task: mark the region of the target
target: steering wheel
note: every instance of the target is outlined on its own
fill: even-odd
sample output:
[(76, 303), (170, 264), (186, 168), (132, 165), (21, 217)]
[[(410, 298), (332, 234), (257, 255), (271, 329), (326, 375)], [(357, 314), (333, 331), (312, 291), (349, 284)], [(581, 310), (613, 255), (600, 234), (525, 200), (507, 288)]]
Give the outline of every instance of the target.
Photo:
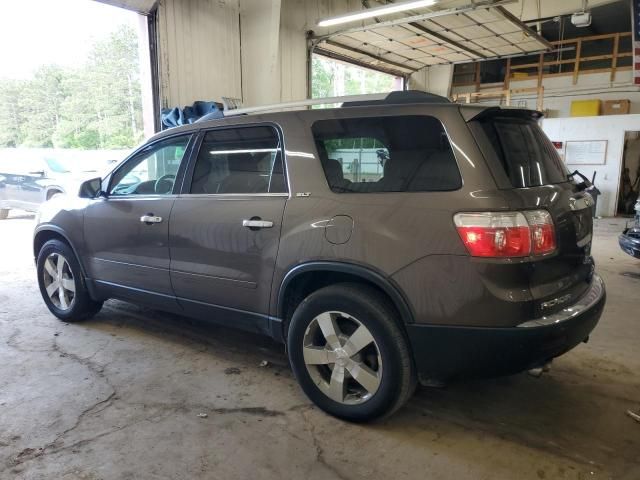
[(172, 190), (175, 182), (176, 174), (165, 174), (157, 179), (154, 185), (154, 190), (156, 194), (163, 194), (170, 193)]

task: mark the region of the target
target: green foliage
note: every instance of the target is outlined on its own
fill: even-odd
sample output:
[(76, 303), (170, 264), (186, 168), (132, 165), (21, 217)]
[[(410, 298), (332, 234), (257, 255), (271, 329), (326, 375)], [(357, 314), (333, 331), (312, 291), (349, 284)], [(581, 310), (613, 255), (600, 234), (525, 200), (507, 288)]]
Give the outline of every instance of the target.
[(341, 149), (386, 149), (386, 145), (379, 140), (371, 137), (348, 137), (344, 138), (337, 138), (323, 141), (325, 148), (329, 154)]
[(312, 59), (312, 98), (317, 98), (338, 96), (388, 92), (394, 89), (394, 77), (390, 75), (337, 61), (315, 54)]
[(106, 39), (96, 42), (85, 64), (75, 69), (51, 65), (41, 66), (30, 80), (16, 80), (0, 79), (0, 147), (14, 147), (18, 146), (93, 149), (112, 149), (132, 147), (142, 140), (142, 111), (137, 36), (133, 28), (123, 24)]

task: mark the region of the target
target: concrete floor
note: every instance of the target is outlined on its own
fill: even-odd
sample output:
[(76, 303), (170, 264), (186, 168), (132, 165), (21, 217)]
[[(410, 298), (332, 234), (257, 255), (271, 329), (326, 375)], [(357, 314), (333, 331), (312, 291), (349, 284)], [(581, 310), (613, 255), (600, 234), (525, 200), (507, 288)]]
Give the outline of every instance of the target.
[(619, 251), (616, 238), (621, 222), (600, 220), (593, 250), (608, 288), (609, 300), (605, 313), (590, 342), (555, 361), (551, 372), (538, 380), (525, 374), (495, 380), (467, 382), (442, 389), (420, 389), (407, 406), (387, 421), (369, 425), (350, 425), (316, 410), (296, 386), (281, 347), (267, 340), (110, 300), (96, 319), (80, 324), (64, 324), (53, 317), (41, 301), (34, 275), (30, 241), (33, 216), (15, 216), (0, 223), (0, 461), (0, 479), (237, 479), (326, 478), (533, 479), (640, 479), (640, 425), (624, 413), (629, 409), (640, 411), (640, 263)]

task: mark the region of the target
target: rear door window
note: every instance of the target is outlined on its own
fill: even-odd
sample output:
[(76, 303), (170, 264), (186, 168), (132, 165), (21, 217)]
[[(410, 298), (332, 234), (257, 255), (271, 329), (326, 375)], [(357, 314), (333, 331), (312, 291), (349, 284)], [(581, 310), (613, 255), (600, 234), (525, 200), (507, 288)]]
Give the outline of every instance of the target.
[(206, 132), (197, 157), (189, 193), (194, 194), (250, 194), (287, 193), (287, 188), (285, 180), (280, 139), (275, 129), (270, 126), (248, 126), (244, 127), (217, 129)]
[(396, 116), (390, 117), (330, 119), (317, 121), (311, 126), (319, 156), (330, 188), (337, 193), (415, 192), (456, 190), (461, 187), (462, 181), (452, 149), (442, 124), (438, 119), (428, 116)]
[(511, 183), (512, 187), (521, 188), (568, 182), (567, 169), (551, 143), (535, 120), (515, 117), (502, 117), (488, 116), (473, 122), (472, 130), (476, 136), (480, 136), (478, 143), (484, 151), (485, 156), (491, 156), (498, 159), (501, 167)]

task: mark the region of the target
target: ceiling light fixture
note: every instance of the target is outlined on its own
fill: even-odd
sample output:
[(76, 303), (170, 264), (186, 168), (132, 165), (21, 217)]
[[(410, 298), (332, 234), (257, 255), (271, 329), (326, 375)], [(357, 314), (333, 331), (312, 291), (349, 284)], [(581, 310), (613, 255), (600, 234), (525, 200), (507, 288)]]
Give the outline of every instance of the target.
[(432, 6), (438, 2), (438, 0), (415, 0), (399, 3), (395, 3), (343, 15), (320, 20), (317, 25), (320, 27), (327, 27), (366, 19), (376, 17), (397, 13), (409, 10), (422, 8)]

